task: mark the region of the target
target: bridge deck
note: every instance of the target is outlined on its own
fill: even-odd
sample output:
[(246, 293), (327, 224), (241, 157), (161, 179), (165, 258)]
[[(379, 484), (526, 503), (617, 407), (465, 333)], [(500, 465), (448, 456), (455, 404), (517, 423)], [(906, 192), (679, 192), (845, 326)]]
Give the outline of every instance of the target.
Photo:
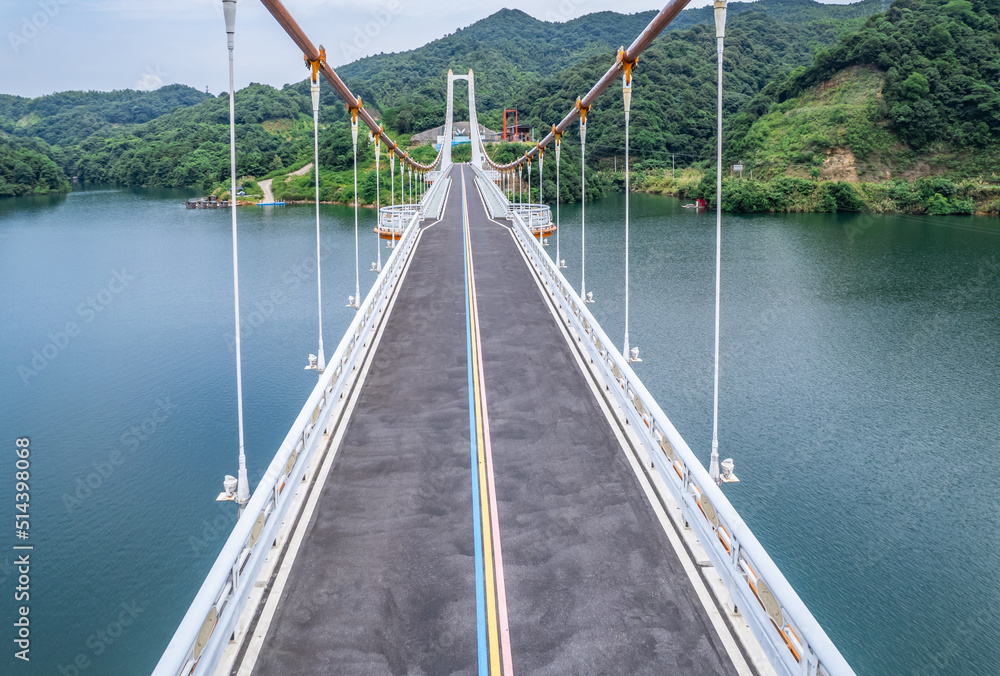
[(254, 666), (254, 674), (474, 674), (481, 664), (477, 637), (476, 566), (471, 468), (462, 193), (462, 169), (465, 175), (487, 401), (513, 669), (522, 674), (730, 674), (736, 671), (644, 494), (615, 436), (506, 226), (488, 219), (469, 168), (455, 167), (443, 220), (424, 229), (329, 476)]

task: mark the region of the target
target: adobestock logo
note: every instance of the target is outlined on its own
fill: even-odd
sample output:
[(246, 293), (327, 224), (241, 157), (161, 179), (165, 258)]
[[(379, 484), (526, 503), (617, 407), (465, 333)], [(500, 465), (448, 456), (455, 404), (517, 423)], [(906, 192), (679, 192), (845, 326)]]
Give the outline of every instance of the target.
[[(32, 350), (28, 361), (19, 365), (17, 371), (25, 385), (58, 358), (69, 346), (74, 338), (78, 337), (82, 331), (82, 325), (74, 321), (67, 321), (64, 326), (47, 334), (48, 341)], [(86, 324), (92, 323), (106, 308), (112, 304), (117, 296), (130, 287), (130, 283), (136, 278), (123, 269), (112, 270), (110, 279), (105, 287), (92, 296), (85, 297), (76, 307), (76, 315)]]
[(50, 20), (59, 14), (62, 5), (69, 4), (70, 0), (39, 0), (37, 4), (38, 10), (29, 16), (27, 15), (21, 17), (21, 26), (18, 32), (10, 31), (7, 36), (13, 51), (16, 54), (45, 28), (49, 24)]
[(545, 19), (550, 22), (565, 22), (580, 16), (579, 8), (585, 4), (587, 0), (562, 0), (556, 9), (547, 11), (545, 15)]
[(392, 22), (394, 17), (400, 14), (402, 10), (402, 6), (399, 0), (390, 0), (385, 6), (374, 9), (371, 13), (372, 18), (361, 26), (356, 27), (353, 42), (341, 42), (341, 51), (345, 62), (359, 59), (364, 55), (362, 51), (375, 41)]

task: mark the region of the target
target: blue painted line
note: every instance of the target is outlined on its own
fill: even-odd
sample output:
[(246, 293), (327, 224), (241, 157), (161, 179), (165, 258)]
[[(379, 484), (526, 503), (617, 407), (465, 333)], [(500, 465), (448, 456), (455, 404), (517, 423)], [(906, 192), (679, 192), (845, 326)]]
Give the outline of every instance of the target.
[(469, 308), (471, 304), (470, 283), (468, 272), (468, 243), (465, 222), (466, 218), (464, 197), (465, 185), (463, 179), (463, 214), (462, 218), (465, 296), (469, 406), (471, 462), (473, 516), (476, 574), (476, 599), (479, 675), (489, 676), (485, 602), (484, 558), (481, 528), (482, 521), (479, 503), (480, 491), (478, 465), (478, 450), (476, 434), (475, 401), (473, 374), (472, 335), (472, 319)]

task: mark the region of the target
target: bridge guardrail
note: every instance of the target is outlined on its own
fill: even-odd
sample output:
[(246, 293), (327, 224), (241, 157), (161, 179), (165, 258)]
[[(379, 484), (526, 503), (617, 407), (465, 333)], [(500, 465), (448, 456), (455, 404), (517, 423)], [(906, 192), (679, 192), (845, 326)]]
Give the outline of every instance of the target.
[(439, 219), (444, 207), (444, 203), (451, 180), (446, 177), (437, 179), (433, 186), (436, 190), (432, 188), (424, 196), (421, 201), (420, 207), (424, 219)]
[(295, 487), (299, 485), (338, 403), (346, 393), (352, 374), (365, 354), (364, 347), (380, 325), (418, 236), (420, 213), (415, 211), (376, 281), (329, 361), (327, 366), (271, 462), (153, 672), (153, 676), (203, 676), (214, 673), (239, 619), (292, 501)]
[[(489, 211), (491, 218), (499, 218), (506, 219), (510, 217), (510, 209), (506, 200), (501, 200), (500, 196), (494, 191), (481, 187), (481, 191), (484, 195), (487, 209)], [(481, 177), (476, 177), (476, 183), (482, 183), (487, 180)]]
[(514, 203), (511, 207), (512, 212), (517, 214), (528, 227), (534, 230), (552, 223), (552, 219), (551, 208), (547, 205), (542, 204)]
[[(710, 475), (608, 337), (583, 302), (531, 233), (520, 214), (514, 213), (514, 233), (591, 360), (603, 377), (606, 390), (612, 394), (647, 452), (687, 524), (691, 527), (726, 587), (732, 601), (744, 617), (771, 665), (783, 676), (854, 676), (852, 669)], [(506, 199), (492, 182), (485, 181), (502, 199)]]
[(397, 205), (380, 207), (378, 218), (378, 228), (380, 233), (392, 233), (398, 235), (402, 233), (415, 216), (419, 216), (421, 211), (419, 204), (401, 204)]

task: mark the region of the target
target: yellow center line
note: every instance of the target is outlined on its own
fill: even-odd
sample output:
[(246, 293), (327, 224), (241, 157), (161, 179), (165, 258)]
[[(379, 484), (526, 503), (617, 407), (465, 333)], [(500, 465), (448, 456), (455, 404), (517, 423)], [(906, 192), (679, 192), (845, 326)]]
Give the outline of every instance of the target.
[[(483, 428), (482, 397), (478, 365), (479, 341), (475, 319), (477, 311), (477, 304), (474, 293), (470, 293), (469, 319), (471, 326), (473, 380), (476, 424), (477, 458), (479, 475), (481, 524), (483, 543), (485, 576), (490, 674), (501, 675), (499, 636), (497, 614), (495, 580), (485, 457), (485, 440)], [(473, 278), (470, 231), (463, 174), (463, 224), (465, 232), (469, 278)]]

